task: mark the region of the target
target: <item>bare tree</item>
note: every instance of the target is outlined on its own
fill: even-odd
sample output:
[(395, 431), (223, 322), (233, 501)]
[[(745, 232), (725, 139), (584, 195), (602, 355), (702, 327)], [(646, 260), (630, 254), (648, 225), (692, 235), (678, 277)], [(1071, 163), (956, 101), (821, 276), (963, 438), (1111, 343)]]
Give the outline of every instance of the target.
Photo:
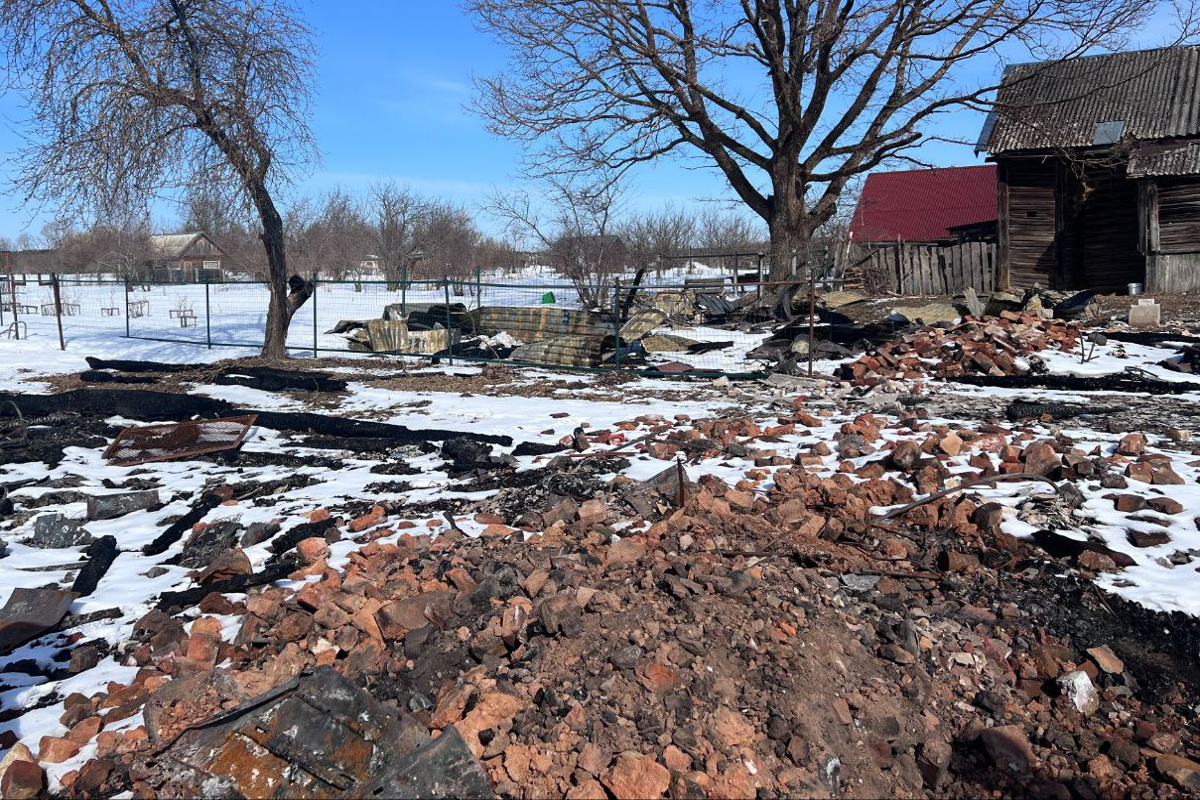
[(480, 236), (471, 216), (464, 208), (445, 202), (433, 202), (427, 204), (419, 219), (415, 235), (416, 244), (421, 252), (420, 266), (423, 273), (433, 277), (452, 277), (465, 278), (473, 275), (475, 266), (475, 248)]
[(579, 178), (555, 177), (544, 181), (545, 195), (539, 203), (526, 191), (493, 194), (487, 205), (488, 211), (502, 223), (513, 238), (531, 243), (547, 253), (554, 267), (575, 286), (581, 305), (592, 308), (606, 308), (615, 277), (624, 270), (629, 254), (624, 241), (615, 233), (620, 209), (620, 187), (616, 181), (605, 178), (589, 183)]
[(393, 282), (401, 280), (404, 266), (410, 266), (413, 253), (418, 249), (416, 237), (417, 230), (428, 204), (407, 188), (390, 181), (372, 185), (368, 201), (368, 214), (373, 228), (375, 253), (378, 257), (385, 280)]
[(150, 252), (150, 232), (148, 220), (97, 221), (90, 229), (83, 231), (70, 230), (56, 246), (59, 252), (59, 262), (63, 270), (80, 273), (92, 272), (134, 276), (138, 271), (139, 266), (147, 260)]
[[(1164, 5), (1154, 0), (945, 0), (840, 2), (817, 0), (466, 0), (467, 9), (508, 49), (510, 64), (502, 74), (479, 81), (477, 107), (497, 134), (540, 145), (527, 167), (537, 175), (602, 166), (619, 171), (675, 153), (694, 155), (719, 170), (740, 199), (769, 225), (773, 280), (789, 278), (790, 252), (803, 252), (812, 234), (833, 215), (846, 182), (890, 159), (914, 158), (928, 125), (939, 113), (983, 102), (995, 86), (972, 76), (994, 73), (997, 58), (1057, 59), (1083, 53), (1097, 45), (1120, 44)], [(762, 76), (760, 85), (746, 87), (746, 76)]]
[(31, 196), (81, 211), (144, 207), (152, 192), (203, 181), (226, 191), (230, 203), (243, 202), (256, 211), (269, 270), (270, 298), (262, 355), (284, 358), (287, 328), (294, 313), (311, 294), (311, 284), (297, 279), (289, 289), (283, 221), (272, 194), (316, 154), (308, 127), (313, 51), (311, 33), (291, 0), (0, 0), (0, 31), (7, 56), (7, 84), (29, 99), (31, 143), (17, 154), (17, 180)]
[[(363, 213), (357, 200), (340, 188), (334, 188), (316, 200), (317, 205), (315, 216), (307, 220), (307, 228), (295, 234), (304, 237), (306, 274), (318, 275), (323, 272), (334, 280), (345, 280), (348, 275), (357, 275), (365, 258), (369, 255), (375, 241), (374, 233)], [(299, 218), (292, 223), (300, 223)]]
[(518, 272), (526, 263), (527, 254), (520, 251), (518, 247), (508, 241), (488, 236), (481, 236), (475, 250), (476, 261), (481, 268), (487, 272), (504, 274)]
[(697, 246), (708, 251), (731, 254), (737, 252), (747, 252), (756, 251), (763, 246), (766, 240), (766, 233), (761, 221), (753, 218), (737, 211), (721, 209), (709, 206), (701, 212), (697, 221)]
[(696, 216), (691, 210), (668, 206), (660, 211), (629, 214), (619, 226), (620, 234), (629, 250), (631, 266), (640, 269), (648, 268), (656, 264), (664, 266), (663, 259), (675, 256), (695, 246)]

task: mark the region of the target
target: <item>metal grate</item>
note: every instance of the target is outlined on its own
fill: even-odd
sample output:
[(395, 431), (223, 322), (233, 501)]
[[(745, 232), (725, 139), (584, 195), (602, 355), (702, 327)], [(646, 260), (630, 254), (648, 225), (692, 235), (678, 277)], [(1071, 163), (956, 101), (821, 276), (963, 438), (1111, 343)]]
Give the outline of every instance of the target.
[(149, 462), (175, 459), (188, 456), (234, 449), (240, 445), (258, 415), (245, 415), (237, 417), (125, 428), (106, 450), (104, 458), (114, 465), (128, 466)]

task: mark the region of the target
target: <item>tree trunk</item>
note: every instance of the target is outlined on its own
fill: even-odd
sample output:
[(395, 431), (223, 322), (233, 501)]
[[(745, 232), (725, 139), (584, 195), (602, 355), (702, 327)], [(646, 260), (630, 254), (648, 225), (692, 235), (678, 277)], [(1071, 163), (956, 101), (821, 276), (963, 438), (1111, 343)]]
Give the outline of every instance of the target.
[(770, 235), (771, 262), (768, 278), (771, 285), (764, 290), (763, 296), (778, 320), (789, 320), (793, 317), (792, 300), (796, 294), (808, 286), (807, 252), (815, 221), (809, 214), (801, 188), (803, 184), (794, 175), (786, 174), (774, 181), (777, 191), (771, 198), (772, 212), (767, 221)]
[(287, 359), (286, 344), (288, 331), (293, 315), (315, 291), (312, 282), (300, 281), (289, 285), (285, 248), (285, 238), (283, 222), (271, 199), (263, 190), (258, 204), (263, 230), (261, 237), (266, 251), (269, 270), (268, 281), (270, 294), (263, 346), (261, 354), (264, 358), (277, 359)]
[(770, 235), (771, 257), (769, 280), (775, 284), (804, 278), (805, 253), (813, 230), (802, 190), (803, 182), (786, 170), (773, 181), (775, 192), (771, 199), (771, 214), (767, 221)]

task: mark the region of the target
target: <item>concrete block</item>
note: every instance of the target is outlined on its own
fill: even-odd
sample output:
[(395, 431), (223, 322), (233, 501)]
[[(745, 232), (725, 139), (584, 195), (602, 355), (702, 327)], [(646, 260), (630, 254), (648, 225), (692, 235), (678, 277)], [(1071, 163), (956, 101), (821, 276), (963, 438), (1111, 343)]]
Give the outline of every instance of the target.
[(1161, 306), (1152, 301), (1148, 302), (1140, 301), (1130, 307), (1128, 318), (1129, 324), (1134, 327), (1154, 327), (1161, 324)]

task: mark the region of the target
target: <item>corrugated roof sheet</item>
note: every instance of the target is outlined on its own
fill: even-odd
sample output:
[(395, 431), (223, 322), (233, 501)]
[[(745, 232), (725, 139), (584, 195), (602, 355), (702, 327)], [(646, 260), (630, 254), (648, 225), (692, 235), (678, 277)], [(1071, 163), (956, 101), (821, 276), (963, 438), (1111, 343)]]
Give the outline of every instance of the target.
[(995, 165), (984, 165), (871, 173), (867, 176), (850, 227), (854, 241), (934, 241), (953, 237), (949, 228), (997, 220), (997, 186)]
[(1161, 176), (1200, 175), (1200, 142), (1193, 141), (1164, 146), (1139, 146), (1134, 149), (1129, 160), (1127, 174), (1130, 178)]
[(983, 148), (992, 154), (1057, 147), (1088, 147), (1097, 143), (1097, 133), (1114, 130), (1105, 123), (1121, 122), (1121, 141), (1187, 137), (1200, 134), (1200, 45), (1082, 57), (1061, 62), (1018, 65), (1007, 69), (997, 96), (993, 115), (985, 125)]

